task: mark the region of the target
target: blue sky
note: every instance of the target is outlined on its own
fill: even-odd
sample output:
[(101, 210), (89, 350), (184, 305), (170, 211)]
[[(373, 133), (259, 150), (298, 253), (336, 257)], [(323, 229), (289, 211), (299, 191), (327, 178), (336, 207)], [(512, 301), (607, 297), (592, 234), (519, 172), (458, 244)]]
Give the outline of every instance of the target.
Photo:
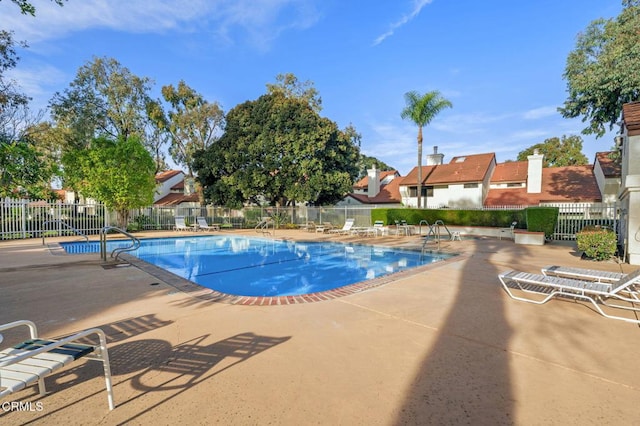
[[(294, 73), (300, 81), (313, 81), (323, 100), (322, 114), (343, 128), (351, 123), (362, 135), (362, 152), (378, 158), (406, 175), (417, 162), (416, 127), (400, 118), (405, 92), (439, 90), (454, 106), (444, 111), (424, 130), (424, 151), (428, 155), (436, 144), (448, 163), (453, 156), (495, 152), (498, 162), (515, 159), (518, 152), (547, 138), (581, 133), (582, 121), (563, 119), (556, 110), (566, 100), (566, 83), (562, 77), (568, 53), (575, 48), (576, 37), (593, 19), (617, 17), (622, 8), (620, 0), (539, 0), (534, 2), (435, 0), (361, 1), (325, 0), (69, 0), (62, 9), (48, 0), (33, 0), (37, 17), (23, 16), (11, 1), (0, 1), (0, 28), (14, 31), (17, 39), (28, 41), (30, 48), (20, 51), (21, 61), (10, 74), (33, 99), (33, 107), (44, 107), (55, 92), (66, 89), (80, 67), (95, 57), (113, 57), (137, 75), (154, 80), (154, 97), (160, 97), (160, 87), (183, 80), (210, 101), (218, 101), (226, 112), (243, 101), (258, 99), (279, 73)], [(612, 148), (614, 131), (602, 138), (583, 136), (583, 151), (591, 163), (596, 152)]]

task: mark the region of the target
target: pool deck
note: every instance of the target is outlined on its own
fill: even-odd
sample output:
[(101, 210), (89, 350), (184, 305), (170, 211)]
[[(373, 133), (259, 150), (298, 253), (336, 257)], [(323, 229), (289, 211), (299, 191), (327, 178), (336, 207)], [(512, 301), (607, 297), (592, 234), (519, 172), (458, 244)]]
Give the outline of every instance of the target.
[[(50, 394), (40, 397), (35, 386), (0, 400), (0, 424), (124, 424), (279, 424), (290, 425), (521, 424), (640, 424), (640, 410), (635, 406), (640, 399), (640, 326), (603, 317), (585, 303), (555, 300), (541, 306), (511, 300), (501, 287), (496, 275), (511, 268), (535, 273), (550, 263), (630, 273), (635, 266), (583, 261), (572, 242), (556, 242), (540, 246), (515, 245), (510, 239), (466, 238), (462, 241), (443, 242), (442, 249), (463, 254), (456, 259), (393, 277), (382, 285), (317, 302), (251, 306), (203, 299), (195, 291), (185, 291), (134, 266), (103, 265), (97, 255), (64, 255), (37, 240), (0, 242), (0, 324), (24, 318), (36, 322), (43, 337), (54, 337), (93, 327), (102, 327), (107, 334), (117, 408), (109, 412), (100, 363), (80, 361), (46, 379)], [(350, 241), (408, 247), (419, 247), (419, 237), (389, 237), (363, 238), (278, 230), (276, 237), (303, 240)], [(8, 411), (1, 408), (4, 401), (41, 401), (42, 411)], [(185, 235), (189, 233), (148, 233), (152, 236)], [(6, 341), (27, 337), (6, 333)], [(256, 236), (254, 231), (221, 231)]]

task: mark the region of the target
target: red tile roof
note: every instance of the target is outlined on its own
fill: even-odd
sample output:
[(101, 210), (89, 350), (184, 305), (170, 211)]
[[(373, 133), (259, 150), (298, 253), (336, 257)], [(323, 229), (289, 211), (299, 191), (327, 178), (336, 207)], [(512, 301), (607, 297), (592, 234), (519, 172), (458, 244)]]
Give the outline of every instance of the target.
[(542, 202), (601, 202), (601, 196), (591, 165), (584, 166), (552, 167), (542, 169), (542, 193), (527, 193), (527, 188), (490, 189), (484, 206), (517, 205), (536, 205)]
[(194, 193), (194, 194), (185, 195), (181, 193), (171, 193), (153, 203), (155, 205), (170, 206), (178, 205), (182, 203), (189, 202), (199, 202), (198, 194)]
[(640, 102), (631, 102), (623, 105), (623, 120), (629, 136), (640, 135)]
[(157, 183), (165, 182), (167, 180), (183, 172), (179, 170), (169, 170), (167, 171), (161, 172), (156, 174), (155, 178)]
[[(490, 169), (491, 163), (495, 161), (495, 153), (488, 153), (486, 154), (480, 154), (452, 157), (451, 163), (431, 166), (422, 166), (422, 172), (423, 184), (429, 185), (436, 184), (454, 183), (477, 182), (482, 181)], [(417, 185), (417, 166), (411, 170), (411, 171), (403, 180), (402, 185)]]
[(528, 161), (511, 161), (513, 162), (508, 162), (497, 164), (492, 175), (491, 180), (492, 183), (517, 182), (526, 182), (528, 174)]
[[(354, 190), (355, 189), (367, 189), (368, 187), (368, 176), (365, 176), (353, 185)], [(397, 174), (398, 172), (394, 170), (390, 170), (392, 171), (380, 171), (380, 181), (381, 181), (388, 176), (391, 175)]]
[(381, 204), (400, 203), (402, 201), (399, 190), (399, 185), (403, 179), (398, 177), (387, 184), (381, 186), (380, 192), (375, 197), (369, 197), (365, 194), (348, 194), (348, 195), (364, 204)]
[[(414, 167), (405, 177), (401, 179), (401, 184), (405, 186), (412, 185), (417, 185), (418, 180), (417, 175), (418, 168)], [(432, 165), (430, 166), (422, 166), (422, 184), (425, 184), (428, 177), (432, 173), (436, 166)], [(399, 179), (394, 179), (397, 180)]]
[(596, 159), (600, 164), (602, 170), (605, 177), (621, 177), (621, 169), (620, 156), (615, 159), (609, 157), (614, 153), (609, 151), (607, 152), (596, 152)]

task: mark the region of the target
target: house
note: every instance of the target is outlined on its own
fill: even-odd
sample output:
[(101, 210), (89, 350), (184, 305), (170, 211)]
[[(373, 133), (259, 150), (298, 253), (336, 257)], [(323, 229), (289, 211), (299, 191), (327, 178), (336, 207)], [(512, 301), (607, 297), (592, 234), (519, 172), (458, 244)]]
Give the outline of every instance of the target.
[(545, 203), (597, 203), (602, 202), (602, 196), (594, 170), (594, 165), (555, 167), (543, 167), (543, 155), (535, 152), (529, 156), (527, 161), (509, 162), (498, 164), (491, 180), (490, 190), (483, 204), (487, 207), (508, 206), (533, 206)]
[(596, 153), (593, 171), (600, 191), (602, 195), (602, 201), (609, 203), (617, 202), (621, 183), (621, 159), (618, 153), (610, 151), (606, 152), (600, 152)]
[[(438, 147), (434, 147), (434, 153), (427, 156), (427, 165), (422, 167), (422, 204), (431, 208), (447, 207), (458, 208), (475, 207), (483, 204), (489, 190), (490, 179), (496, 166), (495, 153), (479, 154), (455, 157), (447, 164), (442, 163), (444, 156), (436, 152)], [(400, 191), (403, 205), (417, 207), (417, 166), (400, 183)]]
[[(450, 207), (448, 208), (531, 206), (549, 203), (590, 203), (613, 202), (617, 199), (620, 177), (620, 166), (609, 152), (598, 153), (592, 165), (543, 168), (543, 155), (536, 152), (525, 161), (511, 161), (497, 164), (494, 153), (478, 154), (454, 157), (448, 164), (443, 163), (443, 154), (437, 154), (437, 146), (432, 154), (427, 156), (427, 165), (422, 167), (422, 188), (423, 204), (431, 208)], [(405, 177), (399, 183), (402, 201), (405, 206), (417, 206), (417, 166)]]
[(337, 206), (360, 205), (383, 205), (386, 207), (400, 207), (402, 202), (400, 197), (399, 186), (401, 179), (399, 172), (394, 170), (390, 171), (379, 171), (374, 165), (371, 169), (367, 170), (367, 175), (353, 185), (353, 192), (345, 196), (345, 198), (336, 204)]
[(618, 198), (621, 206), (621, 212), (620, 229), (618, 235), (620, 244), (623, 248), (629, 264), (640, 265), (640, 102), (631, 102), (623, 105), (622, 121), (620, 135), (615, 137), (615, 141), (621, 152), (621, 185)]
[(187, 177), (181, 170), (169, 170), (156, 174), (156, 181), (157, 187), (156, 192), (153, 205), (160, 206), (200, 207), (198, 195), (195, 190), (194, 179)]

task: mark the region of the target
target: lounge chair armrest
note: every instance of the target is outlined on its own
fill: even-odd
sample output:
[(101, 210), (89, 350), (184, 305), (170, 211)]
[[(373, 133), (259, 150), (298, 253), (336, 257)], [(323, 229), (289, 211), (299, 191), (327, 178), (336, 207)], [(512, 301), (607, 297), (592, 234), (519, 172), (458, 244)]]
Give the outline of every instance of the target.
[(22, 326), (27, 326), (29, 329), (31, 338), (33, 339), (38, 337), (36, 324), (31, 321), (25, 320), (19, 320), (10, 323), (4, 324), (0, 324), (0, 331), (6, 330), (17, 327)]
[(106, 337), (103, 331), (97, 328), (92, 328), (77, 333), (64, 339), (58, 340), (36, 349), (26, 350), (23, 354), (16, 356), (11, 356), (8, 361), (4, 361), (0, 357), (0, 367), (10, 365), (32, 357), (41, 353), (48, 352), (56, 348), (88, 336), (92, 334), (97, 334), (100, 340), (99, 351), (106, 347)]

